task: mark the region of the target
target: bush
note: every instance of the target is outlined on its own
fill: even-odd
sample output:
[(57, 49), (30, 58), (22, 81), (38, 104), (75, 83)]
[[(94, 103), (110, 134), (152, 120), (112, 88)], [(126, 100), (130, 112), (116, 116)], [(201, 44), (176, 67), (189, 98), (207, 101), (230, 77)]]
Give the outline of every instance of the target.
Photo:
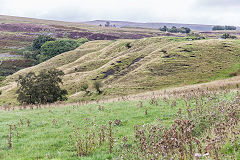
[(84, 91), (87, 96), (89, 94), (88, 87), (89, 89), (89, 85), (86, 83), (85, 83), (81, 85), (81, 91)]
[(234, 77), (240, 75), (240, 70), (235, 71), (237, 72), (233, 72), (229, 73), (229, 77)]
[(41, 104), (52, 103), (58, 101), (62, 101), (67, 100), (67, 91), (60, 88), (60, 84), (62, 83), (62, 78), (60, 78), (64, 75), (63, 71), (61, 71), (56, 69), (52, 69), (50, 70), (44, 70), (42, 71), (37, 75), (33, 72), (28, 73), (26, 76), (19, 76), (18, 83), (19, 87), (16, 93), (18, 94), (17, 100), (22, 104), (22, 103), (31, 104)]
[(79, 46), (89, 41), (87, 38), (81, 38), (76, 40)]
[(26, 59), (33, 59), (34, 57), (34, 53), (30, 51), (25, 51), (24, 50), (23, 55)]
[(129, 49), (132, 47), (130, 42), (129, 42), (125, 44), (125, 47)]
[(47, 60), (57, 55), (74, 49), (87, 42), (88, 42), (88, 39), (84, 38), (81, 38), (76, 40), (64, 39), (56, 40), (55, 38), (48, 36), (45, 35), (41, 35), (34, 39), (34, 40), (32, 45), (27, 47), (23, 54), (25, 58), (34, 60), (36, 64)]
[(101, 88), (103, 85), (100, 81), (95, 81), (93, 84), (93, 86), (96, 90), (98, 94), (101, 94), (102, 93)]
[(0, 82), (4, 80), (5, 78), (6, 77), (0, 76)]
[(223, 39), (236, 39), (238, 37), (234, 36), (233, 36), (228, 33), (224, 33), (221, 37)]
[(62, 39), (63, 40), (49, 41), (44, 43), (41, 48), (40, 53), (37, 57), (38, 61), (40, 63), (49, 59), (55, 56), (68, 51), (75, 49), (79, 46), (78, 42), (74, 40)]
[(42, 35), (38, 36), (38, 37), (34, 39), (32, 46), (33, 50), (39, 50), (44, 43), (48, 41), (55, 41), (56, 39), (50, 36)]
[(199, 40), (206, 39), (204, 36), (198, 33), (191, 32), (193, 33), (190, 33), (186, 36), (188, 36), (187, 39), (190, 40), (190, 39), (193, 40)]

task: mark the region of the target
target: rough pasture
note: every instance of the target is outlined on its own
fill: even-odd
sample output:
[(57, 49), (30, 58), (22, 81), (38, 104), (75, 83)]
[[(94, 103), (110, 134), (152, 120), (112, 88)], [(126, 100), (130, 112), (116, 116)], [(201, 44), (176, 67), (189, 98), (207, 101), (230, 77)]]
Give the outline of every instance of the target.
[(146, 160), (159, 159), (213, 159), (222, 160), (239, 159), (240, 154), (238, 147), (240, 143), (239, 138), (240, 131), (239, 124), (240, 120), (239, 113), (239, 93), (231, 90), (211, 91), (201, 89), (190, 92), (182, 92), (180, 97), (178, 92), (161, 97), (150, 94), (148, 98), (139, 100), (131, 101), (127, 97), (108, 103), (97, 102), (93, 103), (86, 102), (71, 104), (62, 104), (58, 103), (47, 105), (12, 106), (6, 105), (1, 107), (0, 114), (1, 118), (0, 135), (0, 159), (82, 159), (86, 160), (95, 159), (142, 159)]

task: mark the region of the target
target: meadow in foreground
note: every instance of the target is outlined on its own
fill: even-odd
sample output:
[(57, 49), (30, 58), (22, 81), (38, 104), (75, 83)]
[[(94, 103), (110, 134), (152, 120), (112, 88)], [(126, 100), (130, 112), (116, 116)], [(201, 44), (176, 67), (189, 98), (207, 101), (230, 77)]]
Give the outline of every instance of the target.
[(1, 108), (0, 117), (0, 159), (240, 159), (239, 147), (240, 143), (239, 136), (239, 103), (240, 101), (238, 92), (231, 92), (227, 91), (219, 92), (197, 90), (191, 93), (186, 93), (181, 96), (173, 95), (169, 95), (159, 98), (152, 96), (151, 100), (133, 101), (128, 101), (126, 96), (122, 101), (102, 104), (75, 104), (63, 106), (59, 105), (51, 106), (29, 106), (15, 107), (10, 108), (6, 106)]
[[(174, 118), (177, 116), (177, 112), (179, 108), (184, 108), (183, 102), (179, 100), (179, 105), (174, 109), (162, 101), (160, 106), (152, 105), (145, 101), (142, 108), (137, 107), (138, 102), (120, 102), (104, 104), (102, 109), (98, 104), (92, 104), (81, 106), (76, 105), (72, 106), (48, 108), (44, 109), (5, 111), (0, 111), (1, 123), (1, 148), (0, 155), (1, 159), (23, 159), (45, 158), (73, 159), (77, 159), (77, 153), (68, 135), (74, 136), (74, 131), (75, 127), (80, 127), (80, 133), (84, 135), (86, 131), (85, 127), (94, 129), (96, 127), (104, 125), (108, 126), (109, 121), (113, 121), (120, 120), (119, 125), (113, 125), (113, 133), (114, 141), (120, 142), (120, 138), (124, 136), (129, 136), (133, 139), (134, 130), (134, 126), (149, 123), (157, 123), (161, 121), (165, 122), (168, 125), (172, 123)], [(103, 146), (98, 148), (92, 153), (86, 156), (98, 159), (105, 159), (109, 156), (107, 146), (107, 141)], [(12, 146), (10, 149), (7, 142), (9, 131), (9, 125), (12, 125)], [(106, 130), (106, 139), (108, 133)], [(115, 145), (114, 149), (118, 147)], [(146, 114), (146, 109), (148, 113)]]

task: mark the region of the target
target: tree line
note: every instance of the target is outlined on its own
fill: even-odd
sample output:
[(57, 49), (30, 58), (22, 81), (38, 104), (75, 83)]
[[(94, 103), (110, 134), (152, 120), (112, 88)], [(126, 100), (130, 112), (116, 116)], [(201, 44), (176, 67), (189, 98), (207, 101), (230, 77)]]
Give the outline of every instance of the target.
[(174, 26), (171, 27), (173, 28), (169, 28), (166, 26), (162, 27), (160, 27), (159, 30), (164, 32), (179, 33), (190, 33), (191, 31), (191, 29), (186, 27), (182, 27), (178, 28)]
[(224, 26), (216, 25), (218, 26), (213, 26), (212, 30), (214, 31), (219, 30), (236, 30), (237, 28), (238, 27), (232, 26), (226, 26), (228, 25)]

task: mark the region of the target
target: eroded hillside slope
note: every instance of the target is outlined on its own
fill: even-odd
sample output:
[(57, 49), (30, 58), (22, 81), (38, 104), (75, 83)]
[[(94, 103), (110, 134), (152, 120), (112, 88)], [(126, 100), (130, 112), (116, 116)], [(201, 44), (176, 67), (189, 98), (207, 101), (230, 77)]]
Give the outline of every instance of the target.
[[(235, 73), (240, 69), (239, 65), (240, 57), (240, 41), (236, 40), (208, 40), (190, 41), (185, 38), (158, 37), (135, 40), (106, 40), (89, 42), (72, 51), (64, 53), (36, 66), (22, 70), (6, 78), (1, 87), (2, 93), (0, 97), (1, 104), (6, 102), (16, 103), (16, 80), (18, 75), (22, 75), (30, 71), (38, 71), (43, 69), (56, 68), (63, 70), (65, 73), (63, 87), (67, 89), (69, 93), (69, 101), (85, 100), (112, 97), (149, 91), (178, 86), (207, 82), (213, 80), (226, 78)], [(98, 97), (95, 93), (91, 96), (86, 96), (80, 91), (81, 85), (85, 82), (92, 83), (95, 79), (104, 83), (104, 93)]]

